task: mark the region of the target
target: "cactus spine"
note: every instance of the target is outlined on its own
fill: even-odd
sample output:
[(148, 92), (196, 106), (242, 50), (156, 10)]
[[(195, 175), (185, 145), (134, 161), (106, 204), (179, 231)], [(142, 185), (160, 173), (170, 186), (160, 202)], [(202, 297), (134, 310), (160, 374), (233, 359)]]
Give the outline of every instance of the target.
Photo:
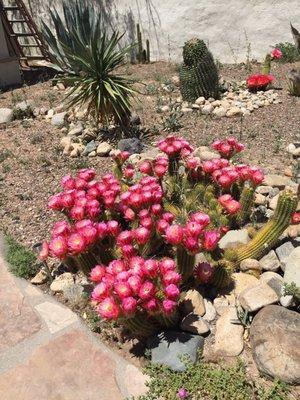
[(176, 253), (177, 263), (177, 267), (178, 271), (182, 276), (182, 282), (185, 283), (193, 274), (193, 272), (195, 264), (195, 255), (192, 255), (188, 253), (186, 249), (180, 246), (177, 249), (177, 255)]
[(275, 245), (281, 235), (290, 223), (291, 215), (296, 209), (298, 200), (296, 195), (290, 191), (281, 192), (274, 215), (266, 225), (258, 231), (254, 238), (246, 245), (240, 246), (236, 249), (230, 249), (225, 252), (225, 259), (231, 260), (236, 268), (242, 260), (249, 258), (259, 258), (266, 252)]
[(206, 98), (212, 97), (216, 99), (219, 97), (219, 83), (218, 72), (212, 56), (204, 42), (200, 39), (194, 38), (185, 43), (183, 50), (183, 64), (181, 65), (179, 74), (180, 78), (181, 92), (184, 101), (194, 102), (198, 97), (202, 96)]
[(147, 337), (153, 334), (159, 330), (160, 328), (160, 324), (153, 318), (149, 318), (146, 314), (141, 312), (137, 312), (133, 317), (129, 318), (123, 320), (122, 323), (133, 335), (140, 337)]
[(251, 187), (247, 187), (245, 186), (241, 194), (240, 200), (241, 208), (236, 218), (237, 222), (240, 226), (244, 224), (250, 216), (254, 200), (254, 196), (255, 190)]

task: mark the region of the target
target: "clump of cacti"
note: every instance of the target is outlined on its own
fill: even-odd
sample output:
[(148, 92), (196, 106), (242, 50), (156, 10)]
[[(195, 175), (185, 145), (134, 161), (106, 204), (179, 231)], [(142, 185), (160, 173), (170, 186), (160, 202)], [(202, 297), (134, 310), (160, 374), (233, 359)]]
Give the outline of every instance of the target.
[(195, 38), (186, 42), (183, 48), (183, 62), (180, 68), (179, 74), (180, 78), (180, 88), (183, 100), (190, 102), (194, 102), (198, 97), (213, 98), (217, 99), (219, 96), (219, 82), (218, 71), (212, 55), (203, 40)]
[[(178, 320), (178, 308), (181, 293), (200, 284), (211, 285), (222, 288), (230, 284), (232, 272), (236, 270), (243, 259), (259, 257), (274, 244), (287, 226), (296, 207), (297, 199), (290, 191), (280, 195), (274, 217), (258, 232), (253, 232), (253, 238), (247, 245), (224, 251), (218, 247), (220, 238), (230, 229), (248, 222), (252, 206), (255, 187), (263, 182), (264, 176), (259, 168), (232, 164), (230, 158), (245, 147), (234, 138), (213, 142), (213, 148), (222, 156), (205, 162), (194, 155), (192, 146), (183, 138), (170, 136), (158, 142), (159, 150), (164, 153), (153, 160), (143, 160), (137, 170), (128, 161), (129, 153), (121, 152), (115, 156), (115, 176), (107, 173), (100, 180), (96, 179), (94, 170), (88, 169), (82, 170), (74, 177), (68, 175), (62, 179), (63, 191), (51, 198), (48, 205), (51, 209), (63, 212), (69, 221), (60, 221), (55, 224), (49, 244), (44, 242), (40, 258), (44, 261), (48, 256), (59, 258), (67, 267), (80, 270), (88, 276), (95, 286), (92, 295), (92, 302), (101, 317), (107, 320), (117, 320), (137, 336), (147, 336), (160, 329), (175, 326)], [(197, 264), (198, 253), (203, 253), (207, 261)]]
[(150, 44), (149, 39), (146, 39), (146, 48), (143, 47), (143, 43), (141, 30), (140, 25), (138, 22), (136, 26), (137, 34), (137, 50), (136, 59), (138, 63), (149, 63), (150, 61)]

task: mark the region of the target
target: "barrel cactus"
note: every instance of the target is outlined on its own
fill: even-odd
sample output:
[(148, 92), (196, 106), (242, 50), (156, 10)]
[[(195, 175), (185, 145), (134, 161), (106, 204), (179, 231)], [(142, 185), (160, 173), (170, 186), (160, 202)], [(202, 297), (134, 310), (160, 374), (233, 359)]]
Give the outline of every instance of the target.
[(181, 92), (184, 101), (193, 102), (199, 97), (203, 97), (207, 98), (212, 97), (216, 99), (219, 97), (219, 84), (218, 71), (212, 56), (203, 40), (195, 38), (185, 43), (183, 50), (183, 59), (184, 61), (180, 68), (180, 73), (179, 71)]

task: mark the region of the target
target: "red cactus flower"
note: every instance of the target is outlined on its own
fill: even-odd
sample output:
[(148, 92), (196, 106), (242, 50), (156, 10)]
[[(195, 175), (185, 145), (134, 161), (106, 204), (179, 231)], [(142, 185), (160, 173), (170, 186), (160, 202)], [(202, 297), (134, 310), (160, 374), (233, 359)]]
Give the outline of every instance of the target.
[(168, 299), (163, 301), (163, 310), (168, 316), (168, 314), (172, 314), (175, 310), (177, 306), (177, 302)]
[(220, 238), (220, 233), (217, 231), (208, 231), (204, 233), (204, 242), (203, 244), (205, 249), (209, 251), (211, 251), (215, 249), (217, 245)]
[(135, 312), (137, 308), (137, 300), (134, 298), (130, 296), (129, 297), (123, 298), (122, 301), (122, 307), (123, 311), (127, 314), (131, 314)]
[(249, 90), (265, 90), (270, 83), (274, 80), (274, 77), (271, 75), (260, 74), (257, 74), (249, 76), (246, 82)]
[(294, 212), (292, 215), (292, 216), (291, 220), (292, 224), (299, 224), (300, 222), (300, 212)]
[(91, 281), (96, 282), (101, 282), (101, 281), (105, 274), (105, 266), (101, 265), (97, 265), (91, 270), (90, 275), (90, 277)]
[(213, 276), (214, 270), (213, 266), (210, 264), (206, 262), (202, 262), (204, 263), (199, 263), (196, 267), (194, 272), (195, 276), (201, 283), (205, 283), (205, 284), (210, 282)]
[(118, 305), (112, 297), (108, 297), (99, 303), (98, 307), (98, 311), (101, 317), (108, 319), (116, 320), (119, 317), (120, 313), (120, 309)]
[(183, 228), (179, 225), (174, 224), (174, 225), (169, 226), (166, 230), (166, 241), (173, 245), (177, 245), (181, 243), (183, 238)]
[(68, 249), (67, 242), (65, 238), (66, 237), (60, 236), (56, 236), (58, 237), (54, 237), (50, 242), (49, 247), (50, 254), (58, 258), (62, 259), (66, 256)]
[(280, 59), (282, 56), (283, 55), (281, 50), (279, 48), (275, 48), (271, 53), (271, 57), (274, 59)]

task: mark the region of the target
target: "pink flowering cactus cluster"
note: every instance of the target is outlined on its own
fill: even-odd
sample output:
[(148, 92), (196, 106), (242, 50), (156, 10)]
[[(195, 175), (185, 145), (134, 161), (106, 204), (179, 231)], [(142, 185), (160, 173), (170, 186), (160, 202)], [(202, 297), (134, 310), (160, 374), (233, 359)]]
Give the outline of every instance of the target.
[(181, 276), (176, 270), (176, 265), (173, 259), (165, 258), (159, 261), (154, 259), (145, 259), (139, 256), (134, 256), (128, 259), (120, 259), (111, 261), (108, 266), (98, 265), (93, 268), (90, 275), (91, 279), (96, 285), (92, 293), (92, 300), (96, 303), (98, 312), (103, 318), (111, 320), (121, 318), (127, 318), (138, 312), (146, 311), (150, 315), (161, 314), (170, 315), (175, 311), (180, 292), (179, 284), (181, 280)]
[[(40, 256), (45, 261), (49, 256), (60, 259), (67, 267), (82, 270), (95, 285), (92, 295), (92, 300), (102, 318), (132, 321), (138, 314), (145, 321), (150, 318), (166, 321), (173, 318), (176, 313), (182, 283), (192, 284), (194, 278), (203, 283), (210, 283), (214, 275), (214, 264), (220, 256), (218, 243), (223, 234), (232, 226), (238, 223), (238, 217), (243, 211), (242, 197), (245, 189), (251, 190), (264, 179), (260, 169), (241, 164), (233, 166), (229, 159), (245, 148), (234, 138), (213, 142), (213, 147), (222, 157), (203, 162), (193, 154), (193, 147), (184, 139), (171, 136), (158, 142), (158, 147), (163, 153), (154, 160), (144, 160), (136, 169), (128, 161), (129, 153), (121, 152), (114, 157), (115, 165), (114, 174), (107, 174), (97, 180), (94, 169), (81, 169), (76, 176), (67, 175), (61, 180), (62, 191), (49, 199), (48, 208), (62, 213), (66, 218), (54, 224), (50, 239), (44, 242)], [(195, 255), (200, 252), (208, 253), (210, 262), (195, 266)]]

